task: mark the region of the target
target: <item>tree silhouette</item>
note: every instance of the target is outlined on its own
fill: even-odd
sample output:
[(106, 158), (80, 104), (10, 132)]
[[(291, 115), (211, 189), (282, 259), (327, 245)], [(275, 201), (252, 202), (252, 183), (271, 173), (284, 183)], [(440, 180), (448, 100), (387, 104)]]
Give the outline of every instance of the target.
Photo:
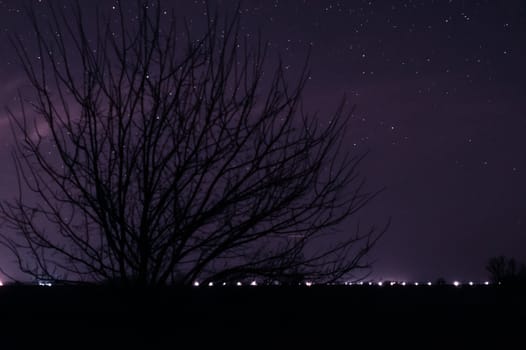
[(366, 192), (358, 167), (365, 154), (352, 154), (343, 148), (351, 114), (342, 103), (333, 114), (321, 121), (303, 111), (301, 97), (308, 75), (306, 66), (292, 85), (281, 63), (269, 64), (266, 44), (259, 38), (256, 44), (239, 35), (239, 14), (229, 20), (209, 15), (205, 31), (195, 38), (188, 24), (180, 31), (173, 14), (166, 15), (158, 6), (139, 5), (132, 22), (118, 5), (116, 22), (98, 13), (96, 31), (90, 31), (79, 5), (70, 13), (50, 7), (51, 17), (45, 27), (30, 8), (28, 13), (37, 37), (38, 60), (31, 54), (22, 39), (12, 39), (33, 91), (30, 107), (20, 98), (20, 112), (9, 112), (17, 144), (14, 154), (20, 189), (17, 200), (1, 202), (0, 213), (4, 228), (1, 241), (14, 255), (22, 272), (67, 281), (111, 281), (137, 285), (182, 284), (242, 278), (280, 279), (295, 278), (301, 273), (302, 279), (329, 282), (370, 266), (363, 259), (386, 229), (361, 229), (359, 225), (351, 232), (337, 232), (338, 225), (364, 207), (378, 192)]
[(508, 258), (502, 255), (500, 256), (494, 257), (489, 260), (486, 266), (486, 270), (489, 272), (491, 281), (494, 283), (509, 285), (526, 284), (526, 266), (522, 263), (518, 262), (513, 258)]

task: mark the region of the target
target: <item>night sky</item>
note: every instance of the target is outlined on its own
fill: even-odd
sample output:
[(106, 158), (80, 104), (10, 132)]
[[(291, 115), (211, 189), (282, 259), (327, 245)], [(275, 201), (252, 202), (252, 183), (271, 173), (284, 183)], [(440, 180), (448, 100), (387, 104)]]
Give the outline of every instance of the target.
[[(307, 51), (311, 50), (311, 72), (304, 100), (308, 110), (319, 112), (319, 118), (328, 118), (344, 94), (356, 110), (347, 142), (348, 149), (358, 152), (370, 151), (361, 169), (371, 190), (386, 186), (385, 191), (358, 216), (366, 223), (382, 225), (392, 217), (392, 226), (371, 255), (374, 266), (373, 279), (434, 280), (440, 276), (449, 280), (484, 280), (487, 275), (484, 268), (487, 258), (502, 254), (526, 261), (526, 66), (526, 4), (525, 0), (487, 1), (452, 0), (346, 1), (299, 0), (245, 1), (241, 5), (243, 35), (255, 38), (259, 27), (264, 38), (270, 42), (271, 55), (281, 54), (286, 68), (294, 71), (301, 68)], [(17, 109), (16, 91), (27, 86), (23, 72), (9, 43), (7, 36), (19, 32), (30, 50), (35, 43), (19, 0), (0, 1), (0, 105)], [(3, 107), (0, 116), (0, 200), (9, 199), (15, 194), (16, 185), (10, 153), (12, 144), (6, 113)], [(162, 1), (165, 9), (175, 8), (177, 16), (186, 17), (196, 29), (205, 19), (205, 7), (201, 1)], [(235, 7), (236, 1), (210, 1), (211, 6), (227, 12)], [(39, 17), (46, 18), (45, 0), (34, 1)], [(8, 271), (15, 271), (7, 256), (0, 256), (0, 265)], [(104, 12), (111, 13), (114, 1), (99, 1)], [(81, 1), (82, 6), (92, 6), (96, 1)]]

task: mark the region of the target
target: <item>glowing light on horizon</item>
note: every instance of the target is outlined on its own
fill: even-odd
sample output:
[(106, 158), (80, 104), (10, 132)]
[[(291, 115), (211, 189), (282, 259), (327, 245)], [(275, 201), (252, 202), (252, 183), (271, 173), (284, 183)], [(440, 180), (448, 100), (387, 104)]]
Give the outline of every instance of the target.
[(459, 281), (455, 281), (454, 280), (453, 285), (456, 287), (460, 286), (460, 282)]
[(485, 286), (486, 284), (486, 286), (490, 284), (489, 281), (485, 281), (484, 284)]
[(308, 281), (304, 283), (306, 284), (305, 285), (308, 287), (312, 286), (313, 283), (309, 281)]
[(249, 284), (252, 286), (257, 286), (257, 282), (255, 281), (253, 281)]
[(469, 285), (472, 286), (475, 284), (471, 281), (469, 281)]
[(383, 282), (378, 282), (378, 286), (383, 286)]
[(242, 283), (241, 282), (237, 282), (236, 285), (238, 286), (242, 286)]
[(427, 282), (428, 287), (429, 286), (432, 286), (432, 282)]
[(213, 287), (214, 283), (213, 282), (209, 282), (208, 285), (209, 287)]
[(195, 281), (193, 285), (196, 287), (198, 287), (200, 285), (198, 281)]

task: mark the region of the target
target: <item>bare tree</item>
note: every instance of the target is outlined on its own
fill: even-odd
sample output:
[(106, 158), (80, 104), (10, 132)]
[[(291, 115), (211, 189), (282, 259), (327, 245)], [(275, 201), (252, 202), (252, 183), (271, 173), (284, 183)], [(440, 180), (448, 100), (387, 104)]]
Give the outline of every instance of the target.
[(187, 24), (180, 32), (173, 14), (167, 15), (157, 6), (139, 6), (133, 24), (119, 7), (116, 22), (97, 14), (96, 30), (88, 30), (80, 7), (68, 13), (50, 7), (50, 21), (44, 26), (31, 10), (29, 15), (37, 37), (38, 60), (16, 36), (13, 42), (35, 95), (29, 106), (21, 101), (20, 112), (9, 112), (17, 142), (14, 156), (20, 187), (18, 199), (1, 203), (0, 212), (4, 225), (2, 242), (15, 256), (22, 271), (35, 276), (77, 281), (115, 280), (132, 285), (184, 284), (241, 278), (258, 278), (262, 280), (298, 279), (330, 282), (369, 266), (363, 259), (386, 229), (356, 229), (351, 232), (338, 232), (339, 224), (365, 206), (378, 192), (367, 192), (357, 168), (364, 155), (346, 152), (342, 143), (347, 134), (350, 114), (343, 103), (334, 113), (321, 121), (302, 111), (301, 96), (309, 73), (305, 67), (295, 84), (290, 84), (282, 65), (269, 63), (266, 43), (252, 43), (239, 35), (239, 14), (223, 21), (217, 16), (209, 16), (205, 30), (195, 39)]
[(526, 284), (526, 264), (518, 262), (513, 258), (508, 258), (502, 255), (494, 257), (488, 260), (486, 267), (487, 272), (488, 272), (492, 282), (495, 283), (507, 285)]

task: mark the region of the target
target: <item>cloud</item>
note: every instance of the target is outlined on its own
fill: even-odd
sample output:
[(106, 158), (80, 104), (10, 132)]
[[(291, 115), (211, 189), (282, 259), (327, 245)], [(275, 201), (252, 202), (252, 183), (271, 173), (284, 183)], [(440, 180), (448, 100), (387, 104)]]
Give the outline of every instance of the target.
[(9, 120), (7, 116), (4, 114), (0, 114), (0, 140), (5, 140), (6, 136), (8, 136), (10, 132)]
[(2, 83), (0, 86), (0, 136), (2, 140), (9, 131), (9, 122), (8, 113), (6, 109), (9, 108), (14, 109), (15, 111), (19, 108), (18, 103), (17, 95), (19, 90), (22, 89), (26, 81), (23, 75), (11, 75), (13, 76), (2, 77)]

